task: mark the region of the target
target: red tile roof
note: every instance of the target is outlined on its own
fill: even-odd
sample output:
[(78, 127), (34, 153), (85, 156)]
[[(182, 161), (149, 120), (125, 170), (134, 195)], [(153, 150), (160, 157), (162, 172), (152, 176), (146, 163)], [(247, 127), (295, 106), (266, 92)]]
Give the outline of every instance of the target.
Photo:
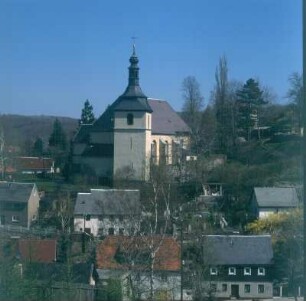
[(22, 171), (26, 170), (37, 171), (49, 171), (51, 168), (53, 164), (53, 159), (49, 158), (33, 157), (17, 157), (16, 160), (16, 166), (18, 170)]
[(30, 239), (26, 240), (20, 239), (18, 242), (18, 249), (21, 259), (21, 260), (25, 260), (35, 262), (39, 262), (50, 263), (55, 261), (56, 259), (56, 240), (48, 239), (41, 240), (35, 239)]
[[(124, 269), (130, 266), (127, 264), (121, 264), (117, 262), (115, 257), (116, 253), (119, 248), (132, 256), (137, 252), (141, 252), (145, 250), (150, 251), (150, 245), (153, 245), (153, 250), (159, 247), (157, 253), (156, 251), (154, 268), (155, 270), (172, 271), (180, 271), (180, 246), (176, 240), (172, 237), (150, 236), (139, 236), (135, 237), (119, 236), (107, 236), (97, 247), (96, 251), (97, 269)], [(139, 266), (134, 265), (133, 268), (137, 268), (141, 269), (145, 266), (137, 265)]]

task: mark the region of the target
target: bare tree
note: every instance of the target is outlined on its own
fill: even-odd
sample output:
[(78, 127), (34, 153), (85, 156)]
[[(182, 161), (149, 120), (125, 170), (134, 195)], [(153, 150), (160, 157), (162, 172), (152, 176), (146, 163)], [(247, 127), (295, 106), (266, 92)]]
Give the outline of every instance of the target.
[(71, 229), (71, 223), (73, 216), (73, 208), (74, 208), (72, 200), (69, 192), (66, 192), (59, 195), (59, 197), (55, 200), (54, 205), (54, 211), (57, 218), (59, 222), (61, 229), (62, 233), (69, 233)]
[(289, 79), (290, 87), (288, 91), (286, 96), (291, 102), (294, 108), (293, 109), (294, 113), (293, 126), (299, 128), (297, 129), (301, 129), (302, 123), (303, 102), (303, 81), (302, 77), (299, 73), (295, 72), (289, 77)]
[(184, 100), (183, 109), (183, 117), (191, 129), (191, 133), (192, 137), (194, 150), (198, 153), (199, 149), (198, 150), (199, 140), (199, 135), (201, 119), (201, 110), (203, 106), (203, 97), (200, 90), (200, 86), (198, 82), (194, 76), (188, 76), (183, 80), (182, 85), (182, 95)]
[(235, 86), (234, 82), (229, 82), (228, 77), (228, 69), (227, 60), (225, 56), (223, 56), (219, 59), (219, 63), (216, 69), (215, 76), (216, 83), (214, 89), (212, 93), (212, 99), (215, 106), (215, 110), (217, 125), (217, 149), (222, 153), (227, 153), (229, 149), (231, 149), (235, 143), (235, 118), (234, 109), (235, 97), (233, 97), (235, 91)]
[(4, 131), (2, 127), (0, 125), (0, 156), (1, 172), (2, 180), (4, 180), (5, 176), (5, 162), (7, 158), (6, 159), (5, 152), (5, 142)]

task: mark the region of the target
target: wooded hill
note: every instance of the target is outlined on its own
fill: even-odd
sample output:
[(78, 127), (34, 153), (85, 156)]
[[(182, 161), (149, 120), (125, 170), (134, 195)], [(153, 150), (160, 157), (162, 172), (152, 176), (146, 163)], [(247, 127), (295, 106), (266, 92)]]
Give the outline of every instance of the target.
[(77, 128), (78, 124), (78, 120), (73, 118), (66, 117), (48, 116), (43, 115), (37, 116), (30, 116), (18, 115), (4, 114), (0, 116), (0, 124), (3, 128), (5, 139), (5, 144), (8, 146), (17, 146), (22, 147), (26, 145), (34, 142), (37, 138), (41, 138), (46, 146), (53, 129), (54, 120), (58, 119), (60, 121), (68, 139), (72, 138)]

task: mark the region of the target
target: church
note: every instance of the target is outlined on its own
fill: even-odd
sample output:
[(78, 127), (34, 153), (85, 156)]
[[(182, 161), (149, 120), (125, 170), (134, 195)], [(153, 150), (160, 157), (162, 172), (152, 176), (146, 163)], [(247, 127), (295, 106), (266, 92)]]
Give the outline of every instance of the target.
[(148, 181), (150, 177), (150, 165), (157, 164), (175, 165), (182, 160), (189, 148), (190, 142), (190, 129), (187, 125), (166, 101), (148, 98), (143, 92), (139, 84), (139, 76), (138, 57), (133, 46), (133, 52), (130, 58), (129, 74), (127, 87), (123, 94), (117, 98), (93, 124), (85, 124), (81, 125), (73, 140), (72, 148), (73, 156), (73, 165), (81, 173), (89, 171), (101, 179), (110, 179), (124, 177), (124, 173), (129, 172), (133, 180)]

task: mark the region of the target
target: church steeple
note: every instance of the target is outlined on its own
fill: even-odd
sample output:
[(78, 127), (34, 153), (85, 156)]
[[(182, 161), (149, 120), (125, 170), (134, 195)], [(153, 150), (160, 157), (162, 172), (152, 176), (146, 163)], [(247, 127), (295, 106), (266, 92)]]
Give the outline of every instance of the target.
[(134, 43), (133, 47), (133, 51), (131, 56), (129, 60), (130, 64), (129, 68), (129, 72), (128, 85), (126, 89), (123, 94), (119, 97), (114, 104), (114, 111), (138, 111), (153, 112), (147, 100), (147, 96), (143, 93), (139, 84), (139, 75), (138, 58), (136, 54), (135, 45)]
[(139, 74), (138, 59), (136, 55), (135, 44), (133, 44), (133, 52), (131, 57), (130, 58), (129, 76), (129, 80), (128, 85), (131, 86), (139, 86)]

